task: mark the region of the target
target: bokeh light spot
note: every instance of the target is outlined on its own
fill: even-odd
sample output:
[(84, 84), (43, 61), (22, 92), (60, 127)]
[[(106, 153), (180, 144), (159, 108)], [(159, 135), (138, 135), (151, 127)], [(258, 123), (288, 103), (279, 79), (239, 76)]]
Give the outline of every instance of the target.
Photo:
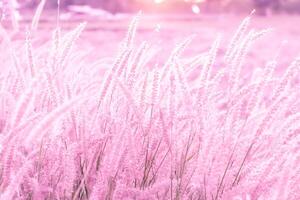
[(193, 6), (192, 4), (192, 12), (196, 14), (200, 14), (200, 9), (198, 5), (194, 4)]

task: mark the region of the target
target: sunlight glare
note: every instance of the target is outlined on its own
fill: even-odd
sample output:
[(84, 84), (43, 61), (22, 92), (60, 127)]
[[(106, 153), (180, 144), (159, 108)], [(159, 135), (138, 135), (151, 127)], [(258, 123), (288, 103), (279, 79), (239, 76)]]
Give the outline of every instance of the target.
[(154, 0), (154, 3), (159, 4), (164, 2), (164, 0)]

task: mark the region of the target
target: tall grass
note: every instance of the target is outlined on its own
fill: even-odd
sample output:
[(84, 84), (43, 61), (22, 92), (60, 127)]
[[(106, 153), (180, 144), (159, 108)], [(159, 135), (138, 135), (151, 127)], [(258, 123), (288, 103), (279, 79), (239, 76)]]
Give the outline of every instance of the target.
[[(246, 18), (242, 23), (229, 46), (225, 58), (221, 58), (217, 52), (223, 37), (218, 37), (208, 51), (196, 56), (190, 63), (182, 56), (184, 51), (193, 40), (194, 35), (178, 44), (163, 66), (150, 66), (152, 48), (150, 43), (136, 44), (135, 37), (140, 17), (140, 13), (132, 22), (113, 64), (104, 77), (86, 72), (91, 66), (98, 67), (86, 62), (75, 63), (75, 56), (81, 55), (74, 45), (86, 25), (82, 24), (63, 36), (58, 26), (54, 31), (52, 41), (43, 45), (40, 49), (51, 49), (46, 54), (36, 55), (29, 31), (23, 49), (14, 49), (8, 35), (3, 30), (1, 37), (5, 38), (0, 45), (11, 45), (11, 51), (3, 52), (1, 69), (0, 90), (0, 199), (89, 199), (93, 200), (112, 199), (188, 199), (193, 200), (244, 199), (262, 199), (295, 200), (300, 199), (300, 152), (299, 144), (300, 126), (299, 87), (295, 81), (299, 75), (299, 58), (294, 61), (281, 78), (274, 74), (276, 59), (269, 62), (258, 76), (246, 81), (243, 77), (244, 58), (255, 39), (265, 34), (266, 30), (260, 31), (249, 30), (251, 16)], [(32, 24), (32, 31), (37, 28), (38, 20), (42, 7), (43, 0)], [(225, 67), (213, 72), (218, 59), (224, 59)], [(202, 71), (192, 78), (189, 73), (197, 71), (200, 66)]]

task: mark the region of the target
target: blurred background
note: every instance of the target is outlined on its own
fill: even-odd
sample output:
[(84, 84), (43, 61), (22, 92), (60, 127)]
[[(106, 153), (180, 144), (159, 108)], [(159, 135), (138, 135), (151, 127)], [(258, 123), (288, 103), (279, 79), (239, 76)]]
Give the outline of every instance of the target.
[[(112, 13), (127, 12), (134, 12), (138, 10), (143, 10), (144, 12), (155, 13), (170, 13), (178, 12), (199, 14), (201, 12), (207, 13), (218, 12), (248, 12), (255, 8), (261, 15), (268, 14), (269, 12), (276, 13), (280, 12), (295, 13), (300, 13), (300, 0), (60, 0), (61, 9), (67, 9), (71, 6), (78, 5), (83, 5), (106, 10), (107, 11)], [(41, 0), (1, 0), (2, 4), (10, 4), (15, 7), (22, 8), (35, 8)], [(57, 8), (57, 0), (46, 0), (46, 8)]]
[[(88, 50), (88, 59), (94, 60), (104, 57), (113, 57), (117, 51), (118, 45), (125, 35), (129, 22), (139, 10), (143, 11), (142, 19), (138, 29), (137, 42), (152, 41), (160, 51), (156, 56), (157, 60), (165, 60), (176, 44), (192, 34), (198, 35), (185, 53), (191, 56), (208, 50), (218, 34), (221, 34), (223, 38), (220, 50), (220, 57), (226, 51), (227, 45), (241, 21), (255, 9), (255, 13), (250, 27), (257, 30), (267, 28), (274, 30), (264, 39), (257, 41), (247, 56), (246, 67), (251, 68), (265, 66), (265, 61), (273, 59), (281, 47), (283, 54), (278, 61), (281, 66), (287, 66), (300, 52), (299, 42), (300, 38), (300, 0), (59, 0), (0, 0), (1, 25), (8, 29), (13, 27), (12, 39), (17, 40), (24, 44), (25, 31), (30, 25), (36, 9), (42, 2), (44, 9), (41, 16), (39, 26), (34, 35), (33, 45), (38, 46), (51, 38), (51, 33), (57, 25), (57, 14), (58, 2), (60, 6), (60, 25), (64, 32), (74, 28), (82, 21), (87, 21), (88, 24), (79, 42), (80, 48)], [(283, 69), (279, 66), (278, 70)]]

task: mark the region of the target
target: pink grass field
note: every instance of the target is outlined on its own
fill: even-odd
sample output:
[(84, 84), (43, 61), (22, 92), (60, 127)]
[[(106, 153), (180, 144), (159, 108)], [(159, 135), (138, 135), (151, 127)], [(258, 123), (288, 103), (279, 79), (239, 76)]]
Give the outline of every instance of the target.
[(1, 65), (0, 88), (0, 200), (47, 200), (155, 200), (300, 200), (300, 84), (299, 80), (300, 64), (300, 39), (299, 16), (281, 15), (265, 18), (252, 15), (242, 17), (233, 15), (190, 17), (153, 16), (147, 15), (125, 16), (113, 19), (74, 18), (70, 21), (62, 21), (58, 24), (50, 17), (40, 18), (37, 13), (31, 22), (31, 16), (21, 22), (19, 32), (13, 32), (7, 23), (0, 26), (0, 60)]

